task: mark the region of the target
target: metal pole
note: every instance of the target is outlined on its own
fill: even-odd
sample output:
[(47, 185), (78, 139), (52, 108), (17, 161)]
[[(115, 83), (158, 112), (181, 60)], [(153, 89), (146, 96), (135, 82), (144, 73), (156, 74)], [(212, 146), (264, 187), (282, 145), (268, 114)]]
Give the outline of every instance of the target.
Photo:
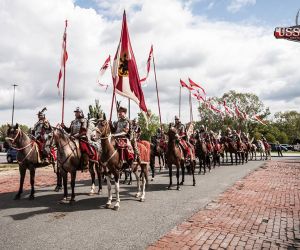
[(131, 113), (130, 104), (131, 106), (130, 98), (128, 98), (128, 117), (130, 121), (131, 117)]
[(113, 94), (111, 104), (110, 116), (109, 121), (111, 121), (112, 117), (113, 105), (115, 100), (115, 105), (117, 105), (115, 91), (116, 86), (115, 88), (115, 82), (113, 76), (112, 68), (111, 63), (111, 59), (110, 61), (110, 65), (112, 78), (113, 86)]
[(190, 112), (190, 122), (194, 121), (193, 120), (193, 116), (192, 103), (191, 96), (191, 92), (189, 92), (189, 98)]
[(156, 69), (154, 57), (154, 52), (153, 55), (153, 59), (152, 57), (153, 61), (154, 71), (156, 86), (157, 99), (158, 105), (159, 115), (160, 123), (160, 127), (162, 127), (161, 114), (160, 106), (160, 102), (158, 90), (158, 85), (157, 80)]
[(180, 85), (179, 96), (179, 119), (181, 119), (181, 88), (182, 88)]
[(65, 83), (66, 67), (66, 51), (67, 35), (66, 31), (67, 27), (67, 19), (65, 22), (64, 42), (63, 63), (64, 63), (63, 76), (63, 88), (62, 105), (62, 123), (64, 123), (64, 111), (65, 95)]
[(13, 125), (14, 117), (14, 108), (15, 104), (14, 106), (15, 100), (15, 87), (19, 85), (13, 84), (12, 86), (14, 87), (13, 94), (13, 100), (12, 115), (12, 120), (11, 125)]

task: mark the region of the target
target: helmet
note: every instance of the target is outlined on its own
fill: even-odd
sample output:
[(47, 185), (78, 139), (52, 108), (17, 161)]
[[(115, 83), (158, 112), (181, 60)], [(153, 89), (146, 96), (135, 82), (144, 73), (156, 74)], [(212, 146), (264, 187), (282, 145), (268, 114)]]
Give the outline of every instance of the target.
[(174, 119), (175, 119), (176, 122), (176, 120), (180, 121), (180, 118), (176, 115)]
[(127, 108), (120, 106), (117, 111), (120, 112), (128, 113), (127, 112)]
[(45, 106), (42, 110), (37, 113), (38, 117), (45, 118), (45, 114), (44, 113), (47, 109)]
[(83, 110), (79, 107), (78, 107), (73, 111), (76, 113), (80, 113), (80, 116), (83, 117), (84, 117), (83, 112)]

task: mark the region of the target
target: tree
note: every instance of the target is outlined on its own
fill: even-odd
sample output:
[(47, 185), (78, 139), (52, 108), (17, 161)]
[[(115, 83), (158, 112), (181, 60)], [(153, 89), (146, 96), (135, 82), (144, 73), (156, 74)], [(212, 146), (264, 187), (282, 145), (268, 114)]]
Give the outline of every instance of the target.
[(95, 105), (93, 106), (94, 105), (89, 105), (89, 108), (88, 119), (95, 118), (95, 119), (99, 119), (100, 115), (104, 112), (103, 111), (101, 107), (101, 105), (99, 105), (99, 100), (96, 99), (95, 101)]
[[(1, 125), (0, 128), (0, 141), (5, 141), (6, 133), (7, 135), (8, 124), (3, 124), (5, 125)], [(20, 129), (24, 132), (26, 133), (30, 133), (30, 128), (26, 125), (19, 124)]]
[(159, 118), (158, 116), (152, 113), (151, 114), (149, 119), (148, 120), (148, 126), (144, 115), (141, 111), (138, 115), (138, 123), (141, 128), (142, 133), (141, 134), (141, 139), (150, 141), (151, 137), (151, 136), (155, 134), (157, 129), (158, 128), (160, 127)]

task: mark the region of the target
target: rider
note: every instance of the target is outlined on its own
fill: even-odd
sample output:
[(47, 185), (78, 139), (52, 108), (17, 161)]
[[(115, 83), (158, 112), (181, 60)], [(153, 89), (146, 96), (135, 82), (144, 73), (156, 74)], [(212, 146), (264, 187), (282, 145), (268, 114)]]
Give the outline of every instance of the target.
[(31, 132), (35, 139), (38, 146), (41, 157), (41, 159), (42, 163), (49, 164), (48, 154), (44, 149), (45, 138), (45, 134), (49, 133), (51, 129), (50, 123), (49, 122), (46, 118), (44, 112), (48, 109), (44, 108), (42, 110), (38, 112), (38, 121), (34, 126), (33, 130)]
[(117, 111), (118, 113), (118, 120), (110, 124), (112, 133), (113, 133), (115, 138), (116, 138), (117, 144), (119, 148), (123, 148), (126, 150), (122, 151), (126, 155), (122, 154), (121, 157), (123, 161), (127, 161), (130, 165), (131, 161), (134, 160), (134, 152), (129, 139), (130, 127), (130, 122), (126, 116), (127, 110), (125, 107), (120, 106)]
[(249, 139), (246, 133), (244, 132), (242, 132), (241, 135), (241, 140), (246, 143), (250, 142), (249, 141)]
[(187, 142), (188, 138), (184, 124), (182, 124), (178, 116), (175, 116), (175, 129), (176, 129), (179, 136), (179, 144), (181, 147), (184, 153), (185, 157), (187, 156), (191, 156), (191, 152)]
[(70, 126), (69, 128), (64, 125), (64, 123), (61, 124), (62, 128), (68, 133), (70, 133), (71, 138), (79, 139), (81, 152), (82, 166), (82, 170), (86, 172), (89, 168), (89, 162), (90, 158), (93, 154), (93, 153), (88, 143), (87, 132), (87, 128), (88, 124), (87, 120), (84, 116), (82, 109), (79, 108), (81, 107), (77, 107), (74, 112), (75, 114), (75, 120), (72, 121)]
[(130, 130), (131, 134), (130, 138), (133, 149), (134, 150), (135, 158), (136, 161), (140, 162), (140, 154), (138, 148), (137, 142), (140, 141), (141, 131), (141, 127), (138, 125), (137, 120), (135, 117), (132, 121), (131, 125), (131, 129)]

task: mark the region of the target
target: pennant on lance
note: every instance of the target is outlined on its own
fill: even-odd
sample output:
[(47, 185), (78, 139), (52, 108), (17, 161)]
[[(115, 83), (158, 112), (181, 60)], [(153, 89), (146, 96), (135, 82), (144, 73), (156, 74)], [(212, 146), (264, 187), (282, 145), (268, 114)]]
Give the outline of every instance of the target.
[(193, 89), (197, 88), (195, 89), (201, 89), (204, 95), (206, 96), (206, 92), (205, 92), (204, 88), (197, 84), (189, 78), (188, 80), (189, 80), (190, 85)]
[(66, 61), (68, 60), (68, 54), (66, 48), (67, 35), (66, 31), (67, 27), (67, 19), (65, 22), (65, 28), (63, 36), (62, 48), (61, 57), (61, 65), (58, 77), (57, 86), (58, 89), (59, 87), (60, 81), (62, 77), (63, 73), (63, 71), (65, 68)]
[(102, 77), (106, 71), (109, 66), (110, 60), (110, 54), (107, 59), (105, 61), (102, 67), (100, 68), (97, 80), (97, 82), (101, 87), (105, 87), (106, 89), (107, 91), (107, 89), (109, 85), (110, 84), (105, 84), (101, 82)]
[(147, 112), (147, 109), (143, 93), (140, 82), (140, 79), (134, 55), (130, 40), (127, 24), (125, 11), (124, 10), (122, 27), (121, 36), (117, 51), (114, 58), (113, 69), (112, 73), (114, 82), (114, 86), (116, 93), (117, 93), (130, 99), (137, 103), (142, 111)]
[(186, 88), (191, 91), (191, 90), (195, 90), (193, 88), (187, 85), (184, 81), (180, 79), (180, 83), (182, 87)]
[(142, 82), (146, 81), (147, 77), (148, 78), (150, 70), (151, 62), (153, 51), (153, 45), (151, 45), (151, 46), (147, 62), (147, 72), (146, 77), (143, 78), (139, 81)]

